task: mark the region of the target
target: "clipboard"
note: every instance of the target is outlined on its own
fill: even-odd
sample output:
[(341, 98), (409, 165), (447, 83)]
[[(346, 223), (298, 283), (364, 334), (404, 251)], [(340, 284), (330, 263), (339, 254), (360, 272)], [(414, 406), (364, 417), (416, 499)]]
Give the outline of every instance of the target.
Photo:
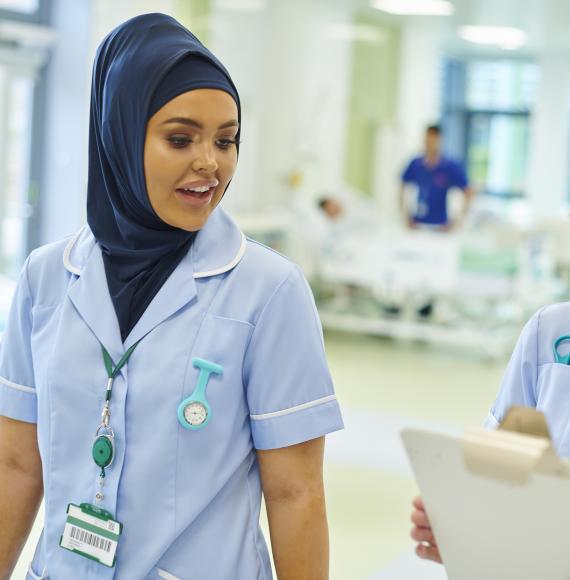
[(513, 409), (505, 419), (506, 427), (519, 431), (473, 429), (466, 431), (463, 438), (413, 429), (403, 430), (401, 435), (433, 527), (449, 580), (570, 580), (570, 462), (556, 456), (549, 438), (544, 417), (536, 411)]

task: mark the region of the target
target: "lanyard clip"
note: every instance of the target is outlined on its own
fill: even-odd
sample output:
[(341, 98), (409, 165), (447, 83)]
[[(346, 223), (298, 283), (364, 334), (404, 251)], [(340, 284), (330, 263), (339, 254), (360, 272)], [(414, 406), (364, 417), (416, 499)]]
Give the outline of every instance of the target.
[(111, 415), (110, 410), (110, 406), (109, 401), (106, 401), (101, 414), (101, 425), (106, 428), (109, 428), (110, 416)]
[(102, 412), (101, 417), (101, 421), (102, 421), (101, 425), (107, 428), (109, 427), (110, 415), (110, 402), (112, 391), (114, 379), (113, 377), (110, 377), (107, 384), (106, 390), (105, 403)]

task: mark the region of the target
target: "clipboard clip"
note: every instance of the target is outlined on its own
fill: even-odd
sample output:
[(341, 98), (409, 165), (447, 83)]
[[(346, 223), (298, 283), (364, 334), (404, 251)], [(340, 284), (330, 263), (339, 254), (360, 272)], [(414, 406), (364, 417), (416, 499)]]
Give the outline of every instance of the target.
[(517, 485), (525, 485), (533, 473), (537, 473), (562, 476), (568, 474), (568, 468), (560, 459), (553, 448), (545, 417), (541, 412), (530, 408), (514, 406), (507, 413), (498, 430), (488, 430), (480, 428), (466, 430), (463, 441), (463, 454), (466, 467), (471, 473)]

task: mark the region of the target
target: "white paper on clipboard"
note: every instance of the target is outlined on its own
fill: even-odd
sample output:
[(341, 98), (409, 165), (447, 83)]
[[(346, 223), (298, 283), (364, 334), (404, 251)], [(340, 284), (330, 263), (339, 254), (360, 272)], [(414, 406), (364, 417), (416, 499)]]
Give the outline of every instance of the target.
[(547, 439), (503, 431), (488, 431), (477, 429), (469, 431), (461, 438), (419, 430), (403, 430), (402, 437), (437, 539), (449, 580), (570, 580), (570, 463), (555, 456)]

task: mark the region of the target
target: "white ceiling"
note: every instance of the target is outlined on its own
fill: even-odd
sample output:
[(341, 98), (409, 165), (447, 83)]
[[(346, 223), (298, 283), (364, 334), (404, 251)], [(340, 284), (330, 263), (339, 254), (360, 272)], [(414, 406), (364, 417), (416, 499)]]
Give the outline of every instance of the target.
[[(570, 0), (451, 0), (456, 6), (455, 14), (449, 17), (411, 17), (416, 18), (437, 19), (442, 26), (446, 47), (453, 52), (504, 52), (497, 49), (481, 48), (460, 39), (457, 35), (458, 28), (465, 25), (498, 26), (516, 27), (526, 32), (528, 36), (528, 44), (524, 49), (510, 52), (510, 57), (516, 54), (536, 56), (542, 53), (557, 53), (570, 56)], [(368, 7), (369, 0), (361, 0), (363, 7), (378, 14), (378, 11)], [(401, 16), (393, 17), (387, 16), (389, 20), (404, 20), (409, 17)]]
[(570, 51), (570, 0), (455, 0), (456, 12), (450, 19), (450, 43), (457, 45), (461, 43), (453, 39), (457, 38), (456, 31), (459, 26), (465, 25), (509, 26), (521, 29), (527, 33), (529, 42), (527, 48), (522, 52), (528, 52), (535, 55), (545, 52), (558, 52), (566, 54)]

